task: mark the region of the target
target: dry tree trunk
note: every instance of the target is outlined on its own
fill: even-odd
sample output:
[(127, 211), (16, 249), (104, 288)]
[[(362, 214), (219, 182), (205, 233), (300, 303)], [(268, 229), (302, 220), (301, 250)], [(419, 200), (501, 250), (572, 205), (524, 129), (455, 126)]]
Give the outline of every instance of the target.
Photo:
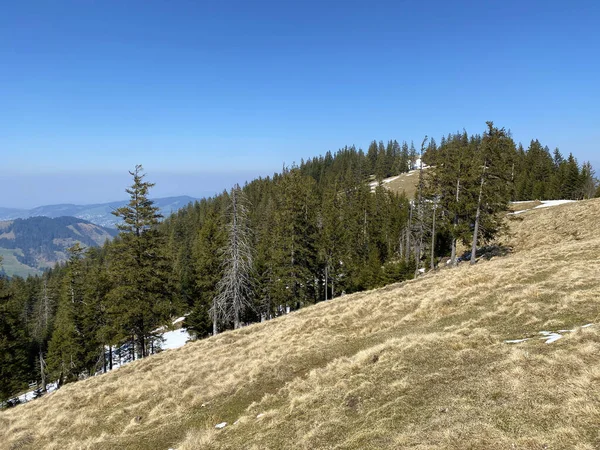
[(485, 163), (482, 173), (479, 194), (475, 222), (474, 228), (472, 245), (470, 263), (471, 265), (475, 264), (476, 260), (476, 254), (478, 235), (479, 228), (480, 222), (481, 206), (483, 193), (483, 188), (485, 180), (485, 175), (487, 166)]

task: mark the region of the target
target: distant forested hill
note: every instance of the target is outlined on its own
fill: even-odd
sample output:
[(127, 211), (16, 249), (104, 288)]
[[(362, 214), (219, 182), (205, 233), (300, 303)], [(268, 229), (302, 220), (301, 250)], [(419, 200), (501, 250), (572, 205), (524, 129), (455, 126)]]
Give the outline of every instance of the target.
[[(121, 201), (107, 203), (86, 205), (62, 204), (42, 206), (28, 210), (24, 209), (4, 208), (0, 208), (0, 220), (13, 220), (19, 218), (23, 219), (31, 217), (42, 216), (53, 218), (68, 216), (74, 217), (85, 220), (104, 227), (115, 228), (119, 219), (111, 213), (124, 205), (128, 202), (125, 200)], [(177, 196), (154, 199), (154, 203), (160, 210), (161, 214), (166, 217), (195, 200), (193, 197), (185, 196)]]
[(46, 217), (33, 217), (26, 219), (18, 219), (0, 222), (0, 254), (3, 258), (2, 270), (9, 276), (25, 276), (38, 273), (45, 268), (52, 267), (58, 262), (67, 261), (66, 249), (78, 242), (85, 247), (100, 246), (117, 234), (116, 230), (105, 228), (84, 220), (73, 217), (50, 218)]

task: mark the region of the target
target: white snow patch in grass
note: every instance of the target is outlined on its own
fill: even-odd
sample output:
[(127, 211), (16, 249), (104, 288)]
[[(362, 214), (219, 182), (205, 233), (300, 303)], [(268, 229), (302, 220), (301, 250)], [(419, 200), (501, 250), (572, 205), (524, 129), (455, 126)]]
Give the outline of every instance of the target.
[(258, 419), (264, 416), (264, 413), (261, 413), (257, 415), (256, 418)]
[[(522, 214), (522, 213), (530, 211), (534, 209), (545, 208), (549, 207), (558, 206), (564, 204), (576, 202), (575, 200), (549, 200), (545, 201), (541, 201), (541, 205), (538, 205), (532, 208), (519, 211), (515, 211), (508, 214), (515, 215)], [(511, 202), (511, 204), (528, 203), (533, 202), (533, 200), (531, 201), (515, 202)]]
[[(401, 176), (399, 175), (397, 176), (395, 176), (383, 179), (381, 182), (383, 183), (381, 184), (386, 184), (391, 182), (399, 178)], [(369, 187), (370, 185), (372, 192), (378, 184), (379, 183), (378, 181), (374, 181), (374, 182), (369, 183)]]
[(544, 343), (548, 344), (552, 343), (563, 337), (561, 334), (553, 334), (546, 338), (540, 338), (542, 339), (546, 339), (546, 342)]
[(218, 424), (215, 426), (215, 428), (220, 429), (224, 428), (227, 424), (227, 422), (223, 422)]
[(185, 320), (185, 316), (181, 317), (180, 317), (176, 319), (172, 322), (173, 325), (183, 321)]
[[(178, 329), (178, 330), (166, 332), (161, 335), (164, 340), (160, 345), (161, 350), (169, 350), (178, 348), (184, 346), (189, 339), (190, 341), (190, 335), (186, 329)], [(105, 351), (113, 351), (113, 361), (112, 370), (116, 370), (131, 361), (124, 360), (118, 356), (118, 348), (104, 346)], [(35, 389), (18, 396), (19, 402), (22, 403), (26, 403), (34, 399), (35, 399)], [(57, 382), (47, 383), (46, 390), (46, 394), (49, 394), (56, 390), (58, 386)], [(154, 330), (154, 333), (158, 333), (166, 328), (164, 326)], [(177, 319), (173, 322), (174, 324), (180, 322), (186, 318), (182, 317)], [(94, 375), (100, 375), (104, 371), (100, 370)]]
[(163, 350), (171, 349), (175, 349), (183, 346), (189, 340), (190, 336), (187, 330), (181, 329), (177, 330), (164, 333), (162, 336), (165, 342), (160, 345)]
[(534, 209), (543, 208), (561, 205), (563, 204), (572, 203), (576, 201), (574, 200), (551, 200), (549, 201), (542, 201), (542, 204), (535, 207)]
[(524, 339), (507, 340), (503, 341), (506, 343), (511, 344), (520, 343), (530, 340), (527, 338), (522, 338)]
[[(556, 332), (552, 331), (541, 331), (537, 332), (543, 336), (539, 339), (545, 340), (545, 343), (548, 344), (555, 342), (564, 336), (560, 333), (568, 333), (575, 332), (577, 328), (572, 329), (563, 329)], [(521, 339), (505, 340), (504, 343), (511, 344), (521, 343), (529, 340), (533, 338), (523, 338)], [(579, 327), (582, 328), (586, 328), (591, 327), (594, 323), (590, 323)]]
[(544, 339), (547, 341), (544, 343), (548, 344), (552, 343), (562, 338), (563, 337), (561, 334), (554, 332), (545, 331), (541, 331), (538, 333), (543, 335), (543, 337), (539, 339), (545, 340)]

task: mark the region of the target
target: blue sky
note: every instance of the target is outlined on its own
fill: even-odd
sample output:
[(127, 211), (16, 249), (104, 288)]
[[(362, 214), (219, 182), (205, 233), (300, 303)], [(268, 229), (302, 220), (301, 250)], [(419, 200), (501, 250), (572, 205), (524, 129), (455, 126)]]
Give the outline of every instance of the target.
[(495, 2), (331, 1), (72, 1), (5, 2), (0, 20), (0, 184), (13, 186), (0, 200), (0, 206), (24, 206), (64, 202), (87, 203), (122, 199), (129, 169), (141, 162), (157, 185), (153, 193), (158, 196), (179, 194), (206, 195), (260, 174), (267, 175), (294, 161), (353, 144), (364, 147), (373, 139), (421, 140), (425, 134), (436, 137), (465, 128), (471, 133), (483, 131), (486, 119), (511, 130), (515, 139), (527, 144), (532, 137), (567, 154), (572, 151), (580, 162), (591, 160), (600, 170), (600, 110), (597, 105), (600, 98), (600, 7), (597, 2), (509, 1)]

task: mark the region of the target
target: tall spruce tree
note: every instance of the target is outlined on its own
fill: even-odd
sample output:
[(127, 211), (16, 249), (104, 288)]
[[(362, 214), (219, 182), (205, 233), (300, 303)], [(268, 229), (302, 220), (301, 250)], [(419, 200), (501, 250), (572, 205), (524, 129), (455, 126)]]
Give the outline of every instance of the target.
[(69, 382), (76, 381), (84, 369), (83, 360), (85, 343), (81, 323), (81, 316), (83, 297), (83, 265), (82, 260), (83, 248), (77, 244), (69, 249), (69, 260), (66, 267), (66, 275), (63, 279), (52, 337), (49, 343), (48, 352), (48, 369), (51, 376), (58, 381), (59, 386)]
[(0, 275), (0, 392), (0, 402), (3, 402), (27, 386), (27, 381), (29, 377), (31, 368), (28, 363), (29, 343), (24, 321), (18, 307), (14, 302), (14, 295), (4, 277)]
[(476, 260), (476, 252), (479, 239), (486, 241), (494, 237), (502, 224), (502, 219), (499, 213), (507, 210), (511, 192), (511, 177), (512, 163), (514, 156), (514, 143), (504, 128), (500, 129), (494, 127), (493, 122), (487, 122), (488, 128), (483, 137), (480, 148), (478, 161), (480, 173), (480, 179), (474, 221), (474, 225), (470, 263), (474, 264)]
[(302, 175), (299, 169), (295, 167), (282, 174), (278, 181), (276, 196), (277, 207), (275, 213), (273, 234), (274, 240), (273, 256), (274, 260), (274, 272), (273, 276), (276, 281), (273, 285), (273, 298), (277, 300), (279, 304), (287, 307), (296, 308), (315, 301), (315, 271), (317, 259), (316, 246), (317, 235), (316, 218), (317, 204), (315, 195), (316, 191), (316, 184), (313, 178)]
[(123, 220), (116, 225), (120, 232), (111, 249), (111, 269), (113, 288), (110, 293), (111, 305), (109, 312), (113, 317), (113, 322), (117, 328), (118, 336), (123, 340), (130, 339), (132, 343), (131, 354), (133, 358), (137, 356), (145, 357), (152, 351), (155, 335), (153, 331), (175, 312), (169, 288), (170, 266), (163, 240), (164, 236), (162, 231), (158, 226), (162, 217), (154, 203), (148, 196), (154, 184), (143, 180), (145, 176), (142, 165), (136, 165), (134, 171), (129, 172), (133, 179), (133, 184), (126, 191), (131, 197), (127, 205), (115, 210), (113, 214)]
[(48, 273), (41, 276), (41, 284), (38, 294), (38, 299), (33, 312), (32, 329), (32, 335), (37, 351), (37, 357), (36, 366), (38, 367), (41, 392), (45, 392), (47, 388), (47, 365), (46, 358), (48, 341), (50, 336), (55, 310), (55, 300), (52, 292), (48, 284)]
[(213, 201), (209, 204), (205, 202), (205, 212), (204, 219), (194, 244), (193, 252), (196, 282), (196, 295), (193, 307), (186, 319), (185, 324), (196, 337), (202, 337), (217, 333), (219, 324), (218, 309), (215, 304), (215, 299), (217, 295), (217, 284), (222, 276), (221, 260), (219, 256), (219, 251), (225, 244), (225, 235), (221, 216), (217, 202)]

